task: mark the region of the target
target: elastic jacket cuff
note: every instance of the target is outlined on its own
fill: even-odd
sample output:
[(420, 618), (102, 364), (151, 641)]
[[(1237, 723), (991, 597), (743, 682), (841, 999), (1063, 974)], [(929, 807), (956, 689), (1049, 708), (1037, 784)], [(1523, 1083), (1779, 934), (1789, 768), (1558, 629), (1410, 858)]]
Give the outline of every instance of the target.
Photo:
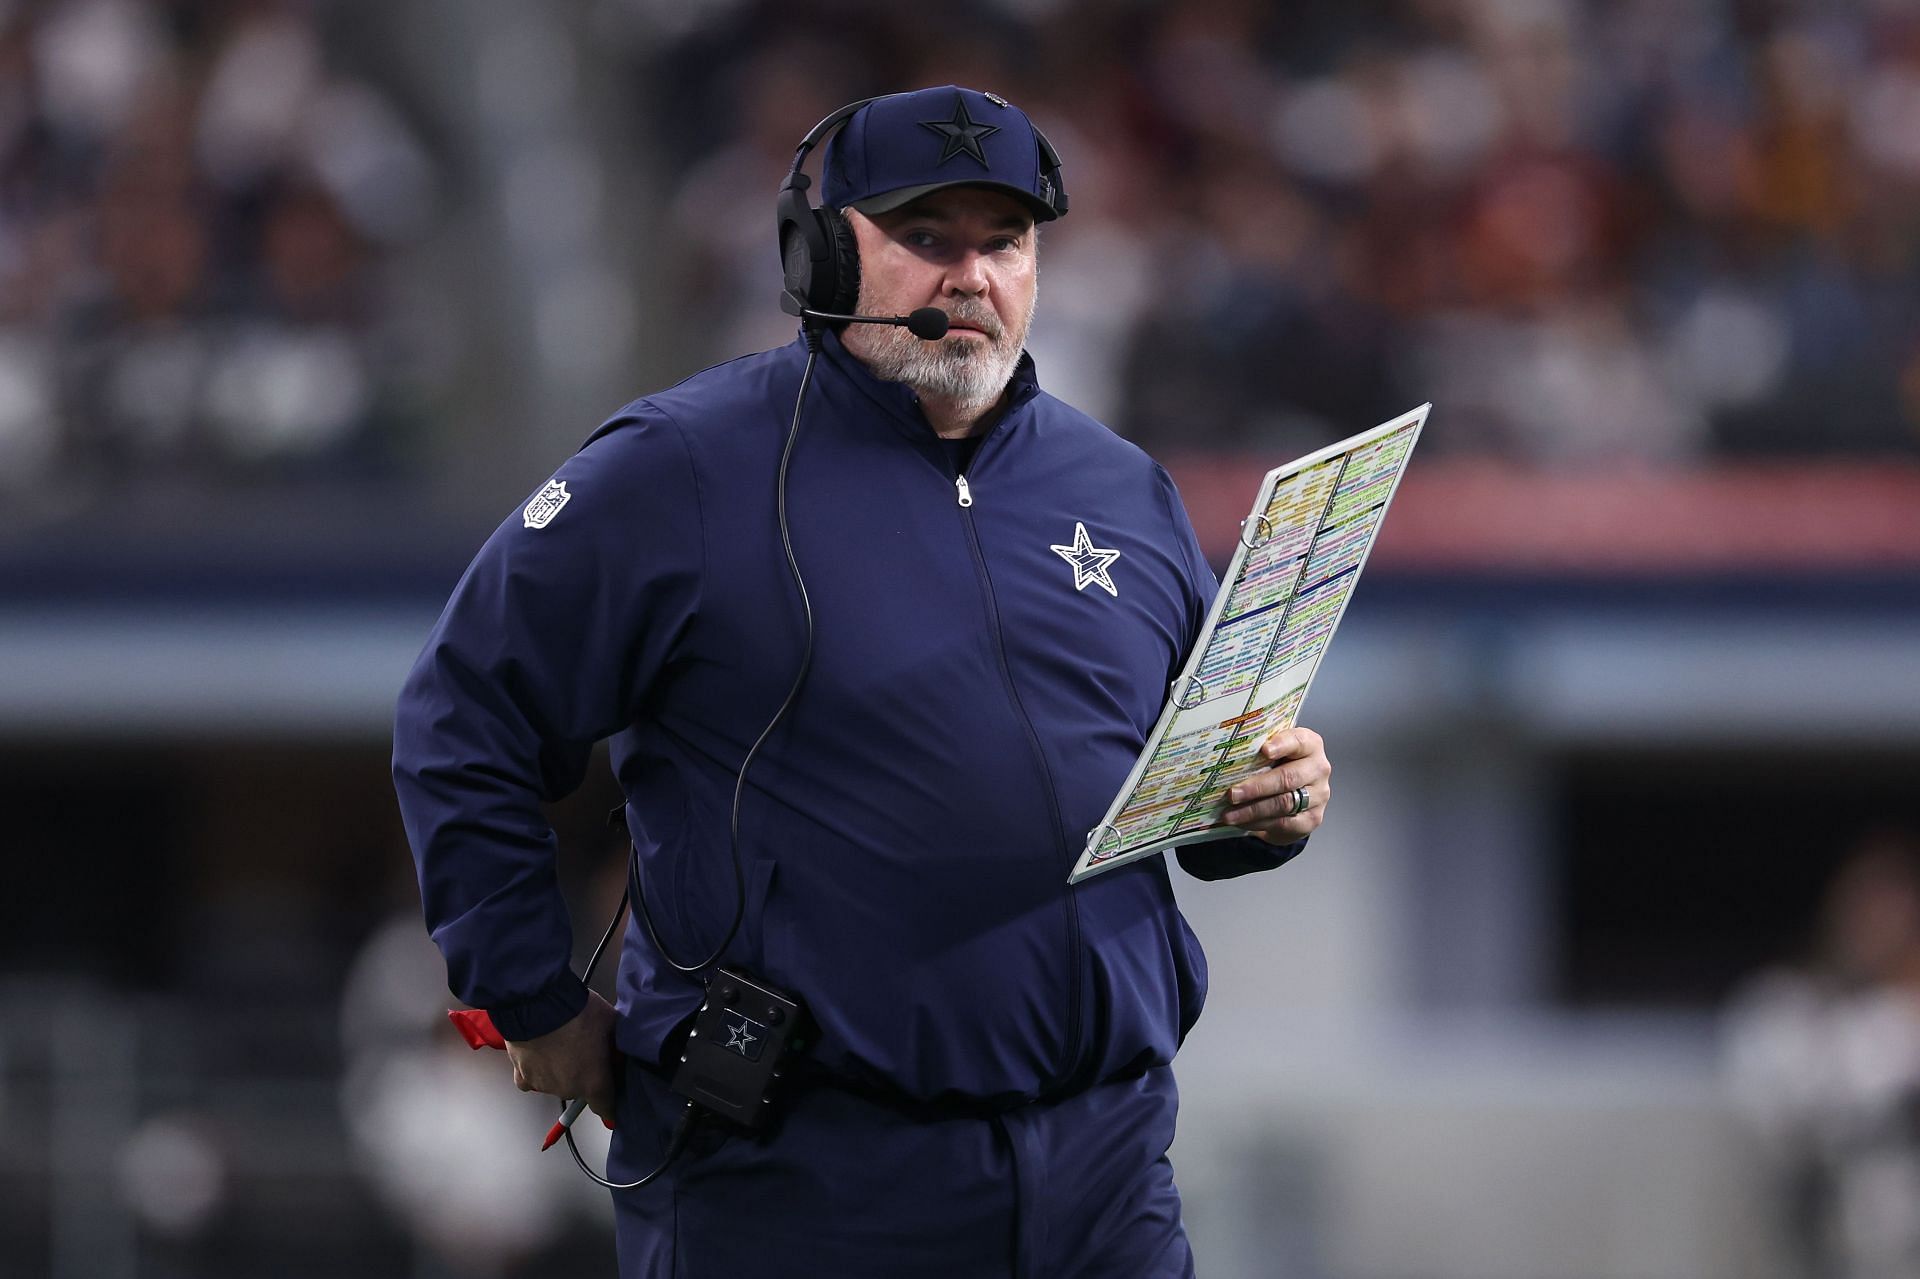
[(1178, 861), (1184, 870), (1200, 880), (1219, 880), (1275, 869), (1296, 857), (1307, 846), (1307, 837), (1286, 846), (1275, 846), (1253, 835), (1191, 845), (1177, 849)]
[(534, 1039), (557, 1029), (571, 1020), (583, 1010), (587, 1001), (587, 987), (570, 971), (560, 975), (534, 995), (526, 999), (488, 1006), (487, 1010), (496, 1028), (505, 1039), (515, 1041)]

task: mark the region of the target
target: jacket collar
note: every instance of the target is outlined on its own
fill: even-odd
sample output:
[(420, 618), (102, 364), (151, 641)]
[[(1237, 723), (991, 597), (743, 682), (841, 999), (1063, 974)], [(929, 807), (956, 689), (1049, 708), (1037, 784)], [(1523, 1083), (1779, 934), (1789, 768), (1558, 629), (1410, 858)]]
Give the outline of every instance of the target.
[[(917, 394), (904, 384), (877, 378), (864, 364), (845, 349), (837, 332), (828, 329), (822, 335), (822, 353), (826, 362), (869, 399), (886, 412), (887, 417), (914, 439), (922, 441), (934, 438), (932, 430), (920, 406)], [(1021, 411), (1039, 392), (1036, 367), (1030, 354), (1023, 350), (1009, 382), (1010, 394), (1006, 409), (988, 433), (990, 437), (1014, 425), (1022, 415)], [(795, 342), (804, 351), (803, 336)]]

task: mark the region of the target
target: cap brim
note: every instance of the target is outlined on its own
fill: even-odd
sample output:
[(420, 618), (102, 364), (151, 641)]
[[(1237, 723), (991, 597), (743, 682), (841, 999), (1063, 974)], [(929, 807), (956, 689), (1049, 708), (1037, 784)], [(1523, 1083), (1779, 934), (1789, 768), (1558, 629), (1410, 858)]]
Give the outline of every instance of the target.
[(981, 187), (1005, 192), (1018, 198), (1026, 205), (1037, 221), (1053, 220), (1058, 216), (1053, 209), (1028, 191), (1014, 185), (988, 180), (960, 180), (906, 187), (886, 192), (852, 203), (851, 207), (869, 216), (892, 211), (934, 191), (960, 186)]

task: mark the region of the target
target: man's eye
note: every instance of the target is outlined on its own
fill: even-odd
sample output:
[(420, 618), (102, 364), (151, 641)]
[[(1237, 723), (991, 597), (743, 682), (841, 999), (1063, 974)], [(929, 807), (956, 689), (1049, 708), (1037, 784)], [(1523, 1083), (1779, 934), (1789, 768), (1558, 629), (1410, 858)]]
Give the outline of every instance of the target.
[(912, 231), (905, 234), (905, 242), (914, 247), (931, 247), (938, 242), (937, 237), (930, 231)]

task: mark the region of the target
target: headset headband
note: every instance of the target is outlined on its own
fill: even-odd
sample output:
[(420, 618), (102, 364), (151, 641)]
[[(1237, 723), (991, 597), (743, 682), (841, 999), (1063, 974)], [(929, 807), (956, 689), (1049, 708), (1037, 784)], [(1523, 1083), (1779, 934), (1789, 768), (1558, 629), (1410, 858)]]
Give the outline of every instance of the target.
[(834, 127), (861, 109), (883, 97), (896, 95), (878, 95), (862, 99), (833, 111), (809, 130), (798, 145), (787, 176), (790, 183), (797, 175), (805, 181), (800, 171), (806, 157)]

